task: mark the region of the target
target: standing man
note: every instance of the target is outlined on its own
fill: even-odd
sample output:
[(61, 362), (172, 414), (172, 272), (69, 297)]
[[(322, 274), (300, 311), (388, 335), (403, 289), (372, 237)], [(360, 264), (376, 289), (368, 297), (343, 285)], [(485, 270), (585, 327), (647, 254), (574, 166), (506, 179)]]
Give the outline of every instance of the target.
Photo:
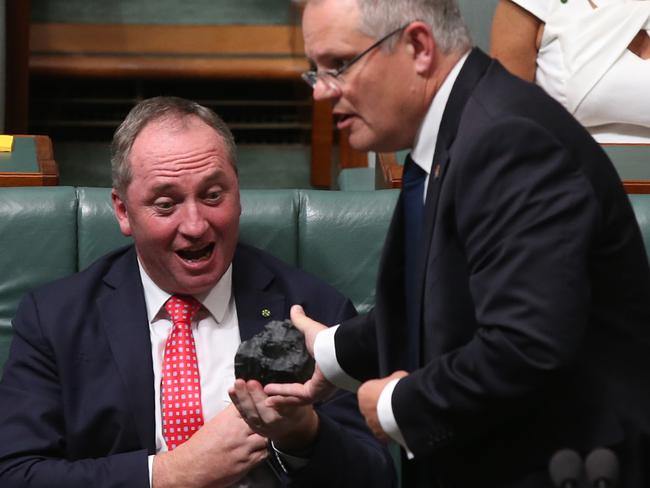
[[(304, 406), (263, 410), (267, 422), (262, 435), (252, 431), (229, 400), (229, 392), (236, 396), (233, 359), (239, 343), (260, 331), (268, 320), (281, 320), (288, 316), (290, 305), (297, 302), (324, 323), (335, 323), (354, 315), (352, 304), (329, 286), (255, 248), (238, 243), (240, 206), (234, 139), (227, 127), (213, 112), (193, 102), (177, 98), (158, 97), (138, 103), (118, 129), (113, 140), (113, 206), (122, 233), (134, 238), (134, 244), (105, 255), (84, 271), (29, 293), (21, 303), (13, 321), (14, 339), (0, 385), (0, 487), (5, 488), (118, 488), (323, 487), (393, 486), (391, 458), (366, 429), (351, 394), (335, 397), (320, 407)], [(239, 396), (263, 394), (260, 383), (237, 381)]]
[(405, 167), (402, 193), (397, 204), (380, 265), (375, 310), (327, 331), (296, 307), (291, 316), (313, 346), (319, 369), (306, 385), (268, 385), (272, 405), (308, 401), (323, 394), (331, 383), (358, 392), (359, 408), (378, 437), (391, 437), (415, 457), (405, 464), (405, 486), (548, 488), (548, 461), (558, 449), (569, 447), (585, 455), (598, 446), (607, 446), (619, 454), (622, 487), (650, 487), (650, 274), (641, 236), (630, 205), (614, 168), (599, 146), (564, 109), (535, 86), (517, 79), (479, 50), (473, 48), (455, 0), (309, 0), (303, 13), (305, 49), (317, 69), (304, 75), (318, 100), (331, 100), (338, 129), (350, 129), (349, 143), (358, 150), (390, 151), (411, 148)]

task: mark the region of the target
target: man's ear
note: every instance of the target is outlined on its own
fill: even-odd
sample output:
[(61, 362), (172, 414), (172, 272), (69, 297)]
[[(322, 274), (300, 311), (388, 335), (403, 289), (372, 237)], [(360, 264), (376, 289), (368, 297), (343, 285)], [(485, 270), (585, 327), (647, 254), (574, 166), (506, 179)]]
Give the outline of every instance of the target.
[(409, 53), (412, 57), (417, 74), (422, 75), (427, 75), (431, 73), (435, 65), (436, 43), (430, 27), (425, 22), (415, 21), (408, 25), (404, 32)]
[(112, 204), (115, 215), (121, 230), (122, 234), (126, 236), (131, 236), (132, 232), (128, 216), (127, 208), (126, 204), (119, 195), (117, 191), (114, 188), (111, 193)]

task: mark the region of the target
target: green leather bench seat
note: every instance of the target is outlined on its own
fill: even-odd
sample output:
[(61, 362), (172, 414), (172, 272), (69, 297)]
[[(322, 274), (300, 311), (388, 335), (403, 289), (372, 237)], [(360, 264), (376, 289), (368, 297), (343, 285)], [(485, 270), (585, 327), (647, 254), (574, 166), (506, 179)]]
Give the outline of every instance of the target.
[[(350, 297), (360, 313), (366, 311), (374, 304), (374, 289), (378, 262), (385, 235), (398, 193), (394, 190), (370, 192), (333, 192), (313, 190), (242, 190), (242, 210), (240, 240), (264, 249), (289, 263), (302, 268), (322, 278)], [(34, 287), (84, 268), (105, 253), (131, 241), (120, 233), (112, 211), (109, 188), (35, 187), (31, 188), (0, 188), (0, 248), (3, 252), (0, 260), (0, 366), (6, 360), (11, 334), (11, 320), (21, 297)]]
[[(366, 312), (373, 304), (377, 268), (384, 239), (398, 194), (397, 190), (336, 192), (312, 190), (243, 190), (240, 239), (263, 249), (322, 278), (349, 296), (360, 312)], [(4, 364), (11, 336), (11, 321), (20, 298), (32, 288), (82, 269), (103, 254), (131, 241), (120, 234), (110, 203), (110, 190), (105, 188), (33, 187), (33, 188), (0, 188), (0, 274), (0, 365)], [(630, 195), (632, 204), (650, 256), (650, 195)]]

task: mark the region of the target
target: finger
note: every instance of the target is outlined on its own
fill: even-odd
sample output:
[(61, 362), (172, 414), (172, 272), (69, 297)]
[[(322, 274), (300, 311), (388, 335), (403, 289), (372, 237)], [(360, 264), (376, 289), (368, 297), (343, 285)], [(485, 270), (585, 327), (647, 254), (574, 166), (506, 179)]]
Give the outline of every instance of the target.
[(268, 407), (278, 410), (281, 410), (285, 408), (290, 408), (311, 405), (311, 403), (300, 398), (294, 397), (276, 396), (272, 396), (267, 399), (267, 403)]
[(256, 403), (251, 395), (247, 383), (243, 380), (239, 379), (235, 381), (234, 387), (234, 394), (231, 398), (244, 419), (254, 429), (259, 429), (262, 427), (262, 423)]
[(257, 450), (261, 449), (266, 450), (268, 446), (268, 440), (266, 437), (256, 433), (253, 433), (249, 438), (250, 443), (252, 450)]
[(304, 312), (303, 308), (299, 305), (294, 305), (291, 307), (290, 314), (292, 323), (305, 335), (305, 342), (309, 352), (313, 357), (313, 347), (316, 335), (322, 330), (327, 328), (322, 324), (309, 318)]
[(267, 384), (264, 388), (264, 392), (269, 396), (275, 396), (275, 395), (291, 397), (305, 398), (309, 396), (309, 392), (304, 384), (296, 383), (277, 384), (270, 383), (272, 384)]
[(267, 402), (268, 397), (264, 391), (260, 383), (256, 381), (252, 382), (248, 382), (248, 391), (253, 401), (255, 402), (257, 410), (262, 421), (267, 425), (279, 420), (281, 416), (276, 408), (271, 407)]
[(237, 390), (234, 386), (239, 382), (244, 380), (236, 379), (234, 384), (233, 385), (233, 386), (228, 389), (228, 394), (232, 403), (229, 407), (235, 406), (233, 407), (241, 414), (240, 410), (239, 412), (240, 406), (239, 408), (240, 401)]

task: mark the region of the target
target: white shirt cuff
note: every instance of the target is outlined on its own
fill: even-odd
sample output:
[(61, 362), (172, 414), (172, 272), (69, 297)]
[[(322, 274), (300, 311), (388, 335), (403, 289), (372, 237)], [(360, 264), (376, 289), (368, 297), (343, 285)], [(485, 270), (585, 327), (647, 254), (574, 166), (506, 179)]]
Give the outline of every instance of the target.
[(355, 393), (361, 384), (361, 383), (344, 372), (337, 360), (334, 337), (339, 325), (321, 331), (317, 334), (314, 344), (314, 354), (316, 362), (324, 375), (331, 383), (338, 387)]
[(153, 487), (152, 480), (153, 463), (155, 455), (149, 455), (148, 458), (148, 469), (149, 483), (149, 487), (151, 488)]
[(413, 459), (414, 455), (409, 449), (397, 424), (392, 408), (392, 394), (399, 380), (399, 378), (391, 381), (385, 386), (380, 395), (377, 405), (377, 413), (380, 424), (385, 433), (405, 449), (408, 459)]

